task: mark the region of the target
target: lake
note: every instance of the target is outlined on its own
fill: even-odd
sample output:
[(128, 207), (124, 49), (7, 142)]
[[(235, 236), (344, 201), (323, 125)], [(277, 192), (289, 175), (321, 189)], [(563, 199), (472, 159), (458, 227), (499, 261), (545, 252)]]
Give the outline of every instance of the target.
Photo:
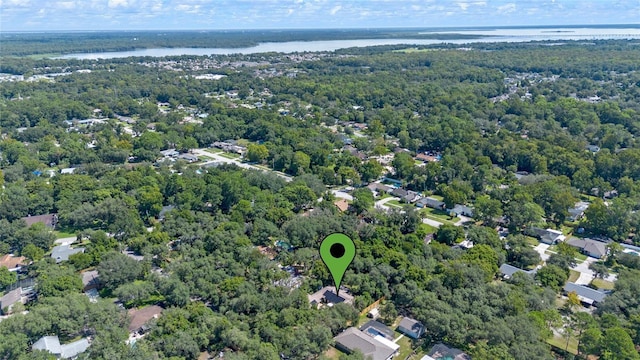
[(425, 32), (420, 34), (431, 34), (435, 33), (448, 34), (475, 35), (482, 37), (473, 39), (444, 40), (428, 39), (367, 39), (273, 42), (265, 42), (252, 47), (236, 48), (158, 48), (111, 52), (78, 53), (65, 55), (55, 58), (62, 59), (98, 59), (121, 58), (136, 56), (148, 56), (155, 57), (189, 55), (195, 55), (199, 56), (210, 55), (251, 54), (269, 52), (287, 53), (300, 52), (324, 52), (353, 47), (361, 47), (404, 44), (409, 45), (427, 45), (448, 43), (453, 44), (466, 44), (496, 42), (523, 42), (547, 40), (555, 41), (584, 40), (629, 39), (640, 39), (640, 28), (549, 28), (521, 29), (472, 30)]

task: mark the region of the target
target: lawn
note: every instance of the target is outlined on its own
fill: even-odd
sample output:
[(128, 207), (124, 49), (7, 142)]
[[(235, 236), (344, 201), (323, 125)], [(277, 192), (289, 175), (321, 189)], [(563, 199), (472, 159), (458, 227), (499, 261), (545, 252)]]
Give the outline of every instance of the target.
[(224, 152), (219, 154), (221, 156), (230, 159), (237, 159), (241, 157), (239, 154), (232, 153), (228, 153)]
[(535, 247), (541, 243), (535, 238), (530, 236), (525, 236), (527, 243), (533, 247)]
[(386, 201), (385, 205), (398, 207), (402, 207), (404, 204), (401, 203), (397, 200), (391, 200), (387, 202)]
[(67, 232), (63, 230), (59, 231), (54, 231), (54, 233), (56, 237), (56, 239), (67, 238), (72, 237), (76, 237), (77, 235), (76, 233), (72, 232)]
[(457, 217), (455, 218), (450, 217), (448, 213), (444, 211), (425, 207), (419, 211), (420, 213), (425, 215), (425, 217), (427, 217), (431, 218), (435, 220), (439, 220), (447, 222), (453, 222), (457, 221)]
[(396, 344), (400, 345), (398, 356), (395, 358), (400, 359), (406, 359), (413, 351), (412, 346), (411, 339), (406, 336), (405, 336), (395, 342), (397, 343)]
[(340, 356), (341, 352), (339, 351), (335, 348), (331, 346), (324, 354), (325, 357), (329, 359), (336, 360), (338, 360)]
[(570, 273), (568, 281), (570, 282), (574, 282), (579, 278), (580, 274), (580, 272), (574, 270), (570, 270)]
[(600, 289), (611, 290), (614, 288), (614, 283), (601, 279), (597, 278), (593, 280), (592, 281), (592, 285)]
[(565, 350), (565, 349), (569, 352), (573, 354), (577, 354), (577, 346), (578, 342), (576, 338), (573, 336), (569, 338), (568, 348), (567, 345), (567, 340), (565, 337), (555, 336), (552, 338), (547, 340), (547, 343), (551, 344), (551, 345), (563, 350)]
[(426, 234), (433, 234), (437, 232), (437, 228), (434, 227), (430, 225), (424, 223), (420, 223), (418, 229), (420, 229), (416, 232), (418, 232)]

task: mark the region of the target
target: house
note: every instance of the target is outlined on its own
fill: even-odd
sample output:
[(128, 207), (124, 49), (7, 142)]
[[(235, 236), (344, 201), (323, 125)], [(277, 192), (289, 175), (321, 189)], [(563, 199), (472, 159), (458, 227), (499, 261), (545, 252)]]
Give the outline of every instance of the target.
[(95, 289), (99, 286), (98, 271), (96, 270), (92, 270), (90, 271), (86, 271), (82, 273), (82, 281), (85, 293), (91, 289)]
[(394, 335), (394, 331), (390, 328), (384, 324), (375, 320), (371, 320), (366, 323), (360, 327), (360, 330), (369, 335), (374, 337), (376, 336), (380, 336), (389, 340), (393, 341), (395, 337)]
[(566, 243), (571, 246), (577, 249), (582, 253), (591, 257), (598, 259), (605, 257), (607, 253), (607, 243), (587, 238), (581, 239), (573, 237), (566, 241)]
[(334, 204), (338, 209), (341, 212), (347, 211), (349, 207), (349, 203), (344, 199), (339, 199), (334, 202)]
[(27, 225), (29, 227), (34, 224), (39, 222), (44, 224), (48, 229), (53, 230), (58, 223), (58, 219), (57, 214), (43, 214), (45, 215), (29, 216), (21, 218)]
[(27, 258), (21, 256), (17, 257), (12, 254), (7, 254), (0, 257), (0, 267), (6, 267), (9, 271), (14, 272), (19, 272), (22, 268), (28, 264)]
[(604, 192), (603, 197), (606, 199), (612, 199), (618, 196), (619, 195), (618, 191), (614, 189), (614, 190)]
[(7, 314), (11, 313), (11, 308), (12, 310), (13, 305), (19, 302), (24, 303), (22, 300), (22, 291), (21, 287), (16, 289), (8, 292), (0, 298), (0, 313)]
[(391, 195), (398, 197), (404, 202), (408, 203), (412, 203), (416, 201), (420, 198), (420, 195), (416, 192), (410, 190), (406, 190), (402, 188), (397, 188), (397, 189), (392, 190)]
[(419, 339), (423, 334), (425, 329), (423, 324), (416, 320), (412, 318), (407, 317), (403, 317), (398, 326), (397, 330), (400, 332), (413, 339)]
[(415, 156), (415, 160), (426, 162), (431, 162), (438, 161), (438, 158), (435, 156), (429, 155), (425, 153), (420, 153)]
[(84, 352), (89, 348), (90, 344), (87, 338), (83, 338), (67, 344), (60, 344), (58, 336), (44, 336), (34, 343), (31, 350), (42, 350), (47, 351), (60, 359), (68, 359), (77, 357), (80, 354)]
[(169, 157), (174, 158), (179, 156), (181, 154), (175, 149), (167, 149), (159, 152), (165, 157)]
[(579, 220), (583, 217), (584, 213), (585, 210), (589, 207), (589, 203), (582, 201), (578, 202), (577, 202), (573, 208), (568, 209), (569, 216), (568, 219), (573, 222)]
[(504, 279), (510, 279), (515, 273), (520, 272), (531, 276), (532, 275), (536, 272), (536, 270), (526, 271), (517, 267), (507, 264), (502, 264), (499, 269), (499, 270), (502, 275)]
[(128, 315), (131, 320), (130, 324), (128, 329), (130, 333), (135, 333), (142, 334), (146, 333), (149, 329), (147, 325), (152, 319), (156, 319), (162, 314), (163, 308), (159, 306), (155, 305), (151, 305), (143, 308), (128, 309)]
[(604, 292), (600, 291), (581, 285), (576, 284), (571, 282), (567, 282), (563, 289), (563, 293), (566, 295), (571, 292), (575, 292), (583, 305), (586, 307), (595, 306), (595, 307), (605, 299), (608, 294)]
[(371, 183), (366, 187), (370, 190), (375, 193), (381, 194), (390, 192), (394, 189), (392, 187), (385, 185), (381, 183), (373, 182), (375, 183)]
[(457, 216), (464, 215), (462, 216), (473, 217), (473, 209), (465, 205), (457, 204), (451, 209), (446, 210), (451, 213), (453, 213)]
[(584, 148), (587, 150), (593, 153), (596, 153), (600, 151), (600, 150), (599, 146), (595, 145), (588, 145)]
[(347, 329), (335, 337), (334, 338), (336, 348), (347, 353), (351, 353), (355, 350), (359, 350), (363, 354), (365, 358), (375, 360), (390, 360), (397, 352), (400, 346), (381, 336), (370, 336), (359, 330), (356, 328), (352, 327)]
[(417, 201), (416, 204), (417, 207), (422, 208), (427, 207), (440, 210), (444, 210), (446, 206), (444, 202), (431, 197), (424, 197)]
[(308, 296), (309, 303), (312, 305), (318, 305), (318, 307), (325, 305), (330, 307), (336, 304), (340, 303), (353, 304), (354, 297), (341, 288), (339, 295), (336, 294), (334, 286), (327, 286)]
[(80, 253), (84, 253), (85, 249), (81, 247), (73, 249), (70, 245), (60, 245), (52, 248), (51, 258), (55, 259), (57, 264), (63, 261), (68, 261), (70, 256), (74, 254)]
[(471, 360), (470, 356), (458, 349), (449, 347), (441, 343), (434, 345), (427, 355), (420, 360)]
[(565, 240), (566, 237), (563, 235), (561, 231), (552, 229), (544, 229), (533, 227), (525, 231), (526, 234), (532, 236), (536, 237), (543, 243), (552, 245)]
[(182, 159), (190, 163), (196, 162), (199, 160), (197, 156), (193, 154), (185, 153), (186, 154), (181, 154), (177, 156), (179, 157), (177, 158)]

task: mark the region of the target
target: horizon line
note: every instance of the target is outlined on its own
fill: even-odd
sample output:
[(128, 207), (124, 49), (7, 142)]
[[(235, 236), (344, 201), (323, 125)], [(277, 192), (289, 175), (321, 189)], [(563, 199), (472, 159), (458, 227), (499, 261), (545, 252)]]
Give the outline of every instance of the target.
[(625, 26), (640, 27), (640, 22), (636, 23), (613, 23), (591, 24), (566, 24), (544, 25), (489, 25), (467, 26), (448, 26), (426, 27), (405, 27), (391, 26), (369, 27), (339, 27), (331, 28), (327, 27), (309, 28), (260, 28), (242, 29), (238, 28), (218, 29), (213, 28), (191, 29), (127, 29), (111, 30), (107, 29), (99, 30), (84, 29), (74, 30), (64, 30), (60, 29), (56, 30), (0, 30), (0, 34), (7, 33), (86, 33), (109, 32), (115, 33), (122, 32), (132, 32), (136, 31), (149, 32), (165, 31), (170, 32), (201, 32), (205, 31), (220, 32), (235, 32), (276, 31), (292, 31), (349, 30), (421, 30), (454, 29), (464, 30), (475, 29), (502, 29), (525, 28), (561, 28), (565, 27), (572, 28), (582, 27), (589, 28), (593, 27), (620, 26)]

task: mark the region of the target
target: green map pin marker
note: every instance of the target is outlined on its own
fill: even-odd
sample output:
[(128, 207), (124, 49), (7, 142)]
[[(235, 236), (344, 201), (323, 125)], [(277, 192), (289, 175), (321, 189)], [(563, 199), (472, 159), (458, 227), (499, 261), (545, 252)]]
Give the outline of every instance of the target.
[(329, 270), (333, 278), (336, 290), (336, 295), (338, 295), (342, 279), (346, 270), (355, 257), (355, 244), (347, 235), (340, 233), (335, 233), (326, 237), (322, 242), (320, 246), (320, 254), (321, 258)]

